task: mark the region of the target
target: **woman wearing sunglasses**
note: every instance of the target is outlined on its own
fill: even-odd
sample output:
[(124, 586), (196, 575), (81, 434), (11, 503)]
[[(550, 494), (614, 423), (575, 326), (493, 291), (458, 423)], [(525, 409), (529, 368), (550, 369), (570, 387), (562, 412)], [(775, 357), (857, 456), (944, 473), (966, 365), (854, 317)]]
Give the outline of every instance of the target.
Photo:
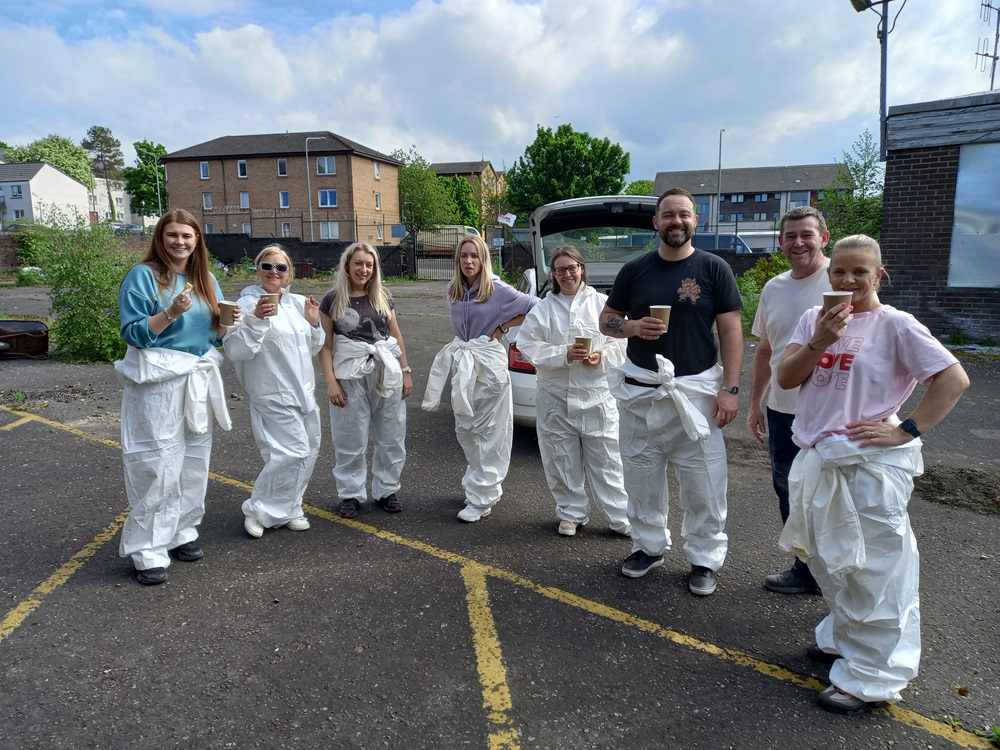
[(225, 351), (234, 364), (237, 376), (249, 397), (252, 430), (265, 465), (254, 483), (250, 498), (243, 503), (244, 528), (251, 537), (260, 538), (266, 528), (285, 527), (294, 531), (306, 531), (310, 525), (303, 512), (302, 501), (318, 455), (321, 437), (319, 410), (314, 396), (315, 382), (313, 359), (323, 345), (325, 335), (319, 321), (319, 304), (314, 298), (290, 293), (287, 289), (295, 274), (287, 252), (278, 244), (264, 247), (255, 260), (258, 284), (244, 288), (239, 301), (242, 323), (224, 341)]
[(613, 531), (626, 536), (631, 532), (626, 512), (627, 501), (618, 442), (618, 411), (607, 382), (607, 369), (624, 362), (626, 340), (609, 338), (599, 333), (599, 317), (608, 297), (587, 285), (588, 279), (584, 259), (575, 247), (563, 244), (554, 250), (551, 262), (551, 291), (527, 316), (517, 334), (517, 346), (537, 369), (537, 429), (541, 456), (548, 485), (555, 500), (559, 535), (571, 536), (588, 523), (590, 503), (584, 484), (585, 478), (595, 500)]
[(352, 243), (342, 254), (334, 288), (323, 298), (319, 308), (327, 340), (319, 355), (327, 385), (336, 465), (333, 472), (340, 501), (339, 516), (346, 518), (355, 518), (367, 496), (367, 451), (370, 429), (374, 443), (371, 490), (375, 503), (388, 513), (400, 512), (403, 508), (397, 497), (405, 456), (406, 409), (403, 400), (412, 392), (412, 382), (402, 337), (390, 293), (383, 286), (378, 253), (368, 243)]

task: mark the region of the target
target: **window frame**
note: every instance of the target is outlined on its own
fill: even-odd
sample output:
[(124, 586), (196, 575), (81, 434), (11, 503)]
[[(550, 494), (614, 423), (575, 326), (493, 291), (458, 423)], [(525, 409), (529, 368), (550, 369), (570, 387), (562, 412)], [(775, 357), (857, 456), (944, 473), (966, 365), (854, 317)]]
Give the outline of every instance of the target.
[[(338, 197), (336, 189), (319, 189), (317, 192), (317, 205), (321, 208), (338, 208)], [(325, 195), (328, 199), (331, 193), (333, 198), (333, 203), (325, 203), (323, 198)]]
[(285, 190), (279, 191), (278, 200), (279, 208), (284, 209), (290, 208), (290, 195), (289, 191)]
[(287, 163), (287, 159), (283, 158), (276, 158), (277, 170), (277, 177), (288, 177)]
[(202, 192), (202, 206), (203, 210), (212, 210), (213, 207), (212, 202), (212, 195), (210, 191), (208, 192)]
[[(321, 239), (330, 240), (339, 240), (339, 221), (319, 221)], [(337, 230), (331, 234), (336, 236), (324, 236), (324, 234), (330, 235), (330, 229), (334, 229)]]
[(238, 179), (248, 179), (248, 169), (246, 160), (237, 160), (237, 175)]
[[(337, 175), (336, 166), (336, 156), (315, 156), (316, 176)], [(324, 168), (327, 171), (320, 171), (320, 160), (323, 160)], [(333, 167), (331, 171), (329, 168), (332, 163)]]
[(250, 196), (249, 191), (239, 191), (239, 204), (241, 210), (249, 210), (250, 206)]
[(208, 161), (201, 161), (199, 164), (200, 179), (205, 180), (210, 179), (210, 167)]

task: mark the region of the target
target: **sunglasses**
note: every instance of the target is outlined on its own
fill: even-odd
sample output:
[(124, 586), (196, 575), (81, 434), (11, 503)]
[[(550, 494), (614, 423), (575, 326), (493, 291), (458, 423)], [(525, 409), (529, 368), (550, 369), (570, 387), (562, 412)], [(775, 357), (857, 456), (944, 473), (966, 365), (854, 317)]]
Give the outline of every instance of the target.
[(259, 263), (259, 269), (263, 271), (268, 272), (275, 270), (283, 274), (289, 271), (289, 266), (284, 263), (278, 263), (276, 264), (267, 261)]

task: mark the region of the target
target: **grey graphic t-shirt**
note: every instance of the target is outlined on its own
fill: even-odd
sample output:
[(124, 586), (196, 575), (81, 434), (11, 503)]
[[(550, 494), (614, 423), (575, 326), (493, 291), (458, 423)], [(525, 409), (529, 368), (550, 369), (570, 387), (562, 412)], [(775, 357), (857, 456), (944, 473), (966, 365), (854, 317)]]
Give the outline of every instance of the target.
[[(333, 320), (335, 333), (345, 336), (350, 339), (370, 344), (388, 338), (388, 319), (380, 315), (372, 305), (369, 296), (349, 297), (349, 305), (345, 308), (344, 313), (340, 320)], [(331, 314), (336, 298), (336, 293), (331, 290), (324, 297), (320, 304), (320, 312), (331, 318)], [(394, 309), (394, 305), (390, 297), (389, 303), (390, 309)]]

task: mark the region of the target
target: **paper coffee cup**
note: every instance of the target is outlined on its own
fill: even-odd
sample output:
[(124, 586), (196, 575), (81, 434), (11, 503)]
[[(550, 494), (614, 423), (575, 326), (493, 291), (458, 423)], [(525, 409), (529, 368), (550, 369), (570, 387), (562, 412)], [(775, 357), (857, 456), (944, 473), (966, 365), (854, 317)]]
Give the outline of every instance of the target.
[(666, 328), (669, 324), (669, 320), (671, 310), (671, 306), (667, 305), (652, 305), (650, 308), (650, 316), (660, 319), (664, 324)]
[(592, 338), (585, 336), (575, 336), (575, 344), (584, 346), (588, 355), (591, 353), (592, 347)]
[(235, 322), (234, 319), (234, 310), (238, 307), (238, 303), (229, 301), (221, 300), (219, 303), (219, 321), (221, 325), (228, 326), (233, 326)]
[(260, 301), (264, 304), (270, 304), (277, 305), (280, 299), (280, 295), (276, 293), (272, 294), (263, 294), (259, 296)]
[(827, 312), (833, 307), (845, 301), (849, 306), (852, 300), (853, 293), (849, 291), (832, 291), (823, 293), (823, 311)]

